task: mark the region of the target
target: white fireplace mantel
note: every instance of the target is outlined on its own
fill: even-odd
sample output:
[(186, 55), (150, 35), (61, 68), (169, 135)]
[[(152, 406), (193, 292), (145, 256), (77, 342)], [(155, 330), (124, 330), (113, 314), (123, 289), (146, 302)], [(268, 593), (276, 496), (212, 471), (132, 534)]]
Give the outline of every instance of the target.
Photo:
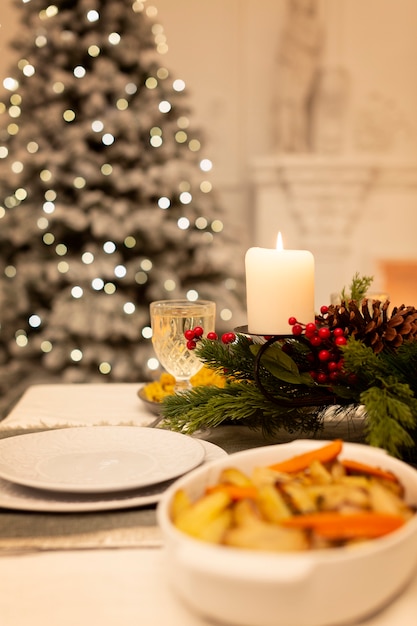
[(409, 219), (416, 220), (417, 208), (417, 161), (377, 155), (300, 155), (267, 156), (255, 159), (251, 165), (254, 200), (254, 245), (265, 247), (274, 247), (277, 233), (281, 230), (285, 248), (312, 250), (316, 260), (316, 291), (318, 302), (327, 302), (330, 291), (337, 291), (357, 270), (363, 274), (378, 274), (376, 258), (371, 259), (373, 245), (368, 245), (371, 240), (376, 248), (384, 248), (384, 258), (404, 253), (396, 249), (394, 234), (387, 218), (387, 214), (406, 212), (405, 223), (409, 223)]

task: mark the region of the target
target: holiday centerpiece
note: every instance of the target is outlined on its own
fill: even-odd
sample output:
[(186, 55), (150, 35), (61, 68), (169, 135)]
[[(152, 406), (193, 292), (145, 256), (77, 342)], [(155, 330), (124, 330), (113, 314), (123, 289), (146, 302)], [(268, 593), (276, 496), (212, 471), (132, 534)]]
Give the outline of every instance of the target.
[(197, 386), (187, 392), (166, 397), (161, 404), (166, 426), (174, 430), (192, 433), (201, 428), (213, 428), (225, 424), (242, 424), (272, 434), (280, 428), (297, 435), (317, 435), (323, 427), (326, 415), (330, 410), (346, 419), (360, 408), (363, 412), (363, 439), (366, 443), (386, 449), (390, 454), (412, 460), (417, 440), (417, 309), (412, 306), (394, 306), (390, 312), (390, 301), (370, 300), (365, 296), (373, 279), (356, 274), (348, 290), (342, 291), (339, 305), (324, 305), (314, 318), (303, 320), (295, 316), (287, 318), (287, 332), (281, 330), (273, 335), (254, 334), (243, 327), (219, 337), (212, 332), (205, 335), (202, 327), (187, 331), (185, 339), (190, 349), (194, 349), (206, 367), (225, 377), (225, 387)]

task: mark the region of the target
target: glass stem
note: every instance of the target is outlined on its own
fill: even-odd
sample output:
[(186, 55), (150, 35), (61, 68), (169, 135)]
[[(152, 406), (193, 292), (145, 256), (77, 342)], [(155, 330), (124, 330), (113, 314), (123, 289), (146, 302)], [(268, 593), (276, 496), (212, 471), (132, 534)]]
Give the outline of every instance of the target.
[(189, 390), (193, 387), (192, 386), (188, 378), (184, 380), (176, 380), (175, 389), (175, 393), (181, 393)]

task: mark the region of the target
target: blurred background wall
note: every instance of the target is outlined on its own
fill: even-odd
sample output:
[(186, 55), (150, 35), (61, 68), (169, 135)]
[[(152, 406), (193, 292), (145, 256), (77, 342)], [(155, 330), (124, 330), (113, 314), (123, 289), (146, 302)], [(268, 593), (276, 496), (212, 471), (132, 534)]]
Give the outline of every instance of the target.
[[(415, 242), (417, 227), (417, 80), (414, 64), (417, 54), (417, 3), (413, 0), (262, 0), (156, 0), (147, 4), (155, 5), (169, 43), (165, 62), (175, 75), (185, 80), (192, 106), (193, 121), (205, 131), (207, 154), (214, 162), (212, 178), (222, 195), (226, 224), (240, 233), (242, 260), (249, 245), (274, 247), (278, 229), (282, 231), (285, 248), (309, 248), (316, 256), (316, 301), (318, 306), (329, 301), (330, 293), (342, 289), (356, 271), (375, 276), (374, 289), (387, 291), (395, 304), (417, 302), (417, 249)], [(284, 40), (293, 27), (301, 39), (301, 47), (317, 35), (321, 46), (314, 79), (314, 96), (305, 110), (309, 141), (306, 149), (279, 145), (279, 100), (282, 94), (282, 55), (295, 44)], [(17, 10), (11, 0), (2, 0), (0, 10), (0, 76), (4, 78), (15, 57), (8, 44), (18, 31)], [(313, 26), (308, 15), (315, 10)], [(306, 79), (300, 68), (299, 81)]]

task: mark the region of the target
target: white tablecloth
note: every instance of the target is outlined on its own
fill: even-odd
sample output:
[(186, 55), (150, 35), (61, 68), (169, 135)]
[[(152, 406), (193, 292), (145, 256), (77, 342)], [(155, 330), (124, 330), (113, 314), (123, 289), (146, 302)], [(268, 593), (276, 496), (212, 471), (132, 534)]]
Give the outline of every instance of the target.
[[(0, 557), (0, 626), (73, 626), (77, 625), (118, 626), (209, 626), (209, 622), (189, 612), (171, 591), (164, 574), (163, 550), (155, 548), (103, 549), (6, 554)], [(30, 388), (8, 417), (0, 423), (0, 428), (28, 428), (44, 426), (115, 424), (119, 423), (145, 425), (154, 418), (146, 413), (136, 395), (137, 385), (41, 385)], [(361, 626), (416, 626), (417, 622), (417, 576), (399, 598), (378, 614), (363, 622)]]
[(27, 428), (63, 426), (69, 424), (75, 426), (110, 424), (108, 425), (134, 425), (145, 426), (155, 418), (145, 408), (137, 394), (140, 385), (132, 384), (114, 384), (82, 384), (66, 385), (61, 384), (51, 385), (45, 384), (35, 385), (29, 388), (11, 412), (0, 424), (0, 428)]

